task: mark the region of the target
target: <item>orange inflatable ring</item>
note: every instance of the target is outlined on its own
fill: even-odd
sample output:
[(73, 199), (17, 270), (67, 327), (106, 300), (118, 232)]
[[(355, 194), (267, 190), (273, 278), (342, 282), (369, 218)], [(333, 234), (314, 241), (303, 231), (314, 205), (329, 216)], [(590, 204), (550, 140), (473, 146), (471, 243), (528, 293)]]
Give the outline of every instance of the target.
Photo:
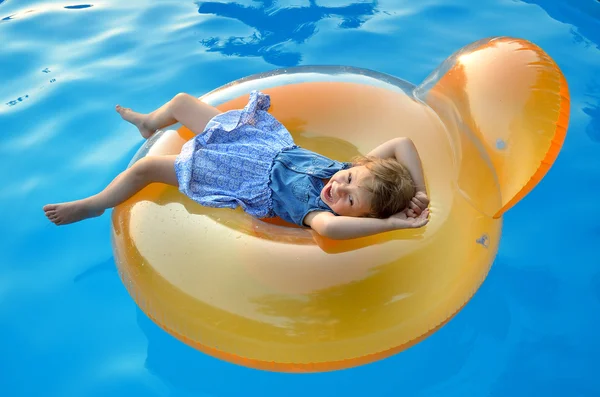
[[(246, 366), (268, 370), (294, 372), (335, 370), (372, 362), (402, 351), (436, 331), (464, 306), (483, 282), (495, 258), (501, 234), (502, 214), (524, 197), (543, 177), (556, 158), (565, 137), (569, 115), (569, 96), (566, 80), (554, 61), (541, 49), (528, 41), (503, 37), (477, 41), (452, 55), (418, 87), (381, 73), (347, 67), (298, 67), (247, 77), (206, 94), (200, 99), (224, 110), (244, 107), (252, 90), (257, 89), (271, 95), (271, 113), (288, 128), (299, 145), (344, 162), (396, 136), (410, 136), (421, 154), (431, 200), (431, 221), (423, 228), (390, 232), (355, 240), (335, 241), (322, 238), (309, 229), (294, 227), (276, 219), (254, 219), (240, 210), (205, 208), (191, 201), (174, 188), (153, 183), (113, 211), (112, 231), (114, 254), (123, 282), (139, 307), (160, 326), (180, 340), (208, 354)], [(157, 132), (139, 151), (132, 162), (143, 156), (177, 153), (192, 135), (185, 127)]]

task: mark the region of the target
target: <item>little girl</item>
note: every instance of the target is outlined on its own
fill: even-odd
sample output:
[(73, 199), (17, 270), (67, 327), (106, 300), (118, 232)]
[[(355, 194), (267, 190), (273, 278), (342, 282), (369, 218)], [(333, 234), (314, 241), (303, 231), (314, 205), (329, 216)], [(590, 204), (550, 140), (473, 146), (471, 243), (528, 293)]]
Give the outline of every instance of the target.
[(179, 155), (146, 156), (121, 173), (101, 192), (85, 199), (58, 204), (48, 204), (42, 208), (49, 220), (58, 225), (68, 224), (99, 215), (125, 201), (147, 185), (156, 182), (173, 185), (192, 199), (204, 206), (233, 208), (240, 206), (249, 214), (258, 218), (277, 216), (288, 222), (311, 228), (323, 236), (335, 239), (355, 238), (397, 229), (423, 227), (428, 221), (428, 201), (420, 158), (412, 141), (407, 138), (397, 138), (386, 142), (352, 163), (336, 161), (295, 145), (289, 131), (268, 112), (270, 105), (269, 96), (257, 91), (253, 91), (245, 108), (224, 113), (190, 95), (180, 94), (150, 114), (141, 114), (117, 105), (116, 109), (123, 119), (135, 125), (146, 139), (157, 130), (179, 122), (195, 133), (196, 137), (184, 145)]

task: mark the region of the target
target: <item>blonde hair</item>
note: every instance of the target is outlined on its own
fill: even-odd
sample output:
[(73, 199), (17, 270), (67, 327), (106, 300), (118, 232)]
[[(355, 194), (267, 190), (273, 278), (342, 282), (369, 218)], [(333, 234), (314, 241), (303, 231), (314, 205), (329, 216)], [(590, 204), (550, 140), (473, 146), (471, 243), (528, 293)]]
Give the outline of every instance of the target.
[(382, 158), (367, 156), (359, 156), (352, 161), (354, 166), (365, 166), (370, 172), (372, 176), (371, 186), (364, 186), (365, 189), (372, 193), (372, 197), (370, 213), (366, 216), (377, 218), (386, 218), (405, 209), (414, 196), (416, 191), (414, 182), (407, 168), (394, 158)]

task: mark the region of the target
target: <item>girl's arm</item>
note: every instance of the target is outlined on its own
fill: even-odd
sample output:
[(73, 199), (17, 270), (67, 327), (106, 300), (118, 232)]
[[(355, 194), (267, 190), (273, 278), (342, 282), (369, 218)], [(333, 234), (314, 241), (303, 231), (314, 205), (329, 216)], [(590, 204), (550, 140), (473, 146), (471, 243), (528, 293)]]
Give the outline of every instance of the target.
[(408, 217), (405, 211), (386, 219), (359, 217), (338, 216), (326, 211), (315, 211), (311, 212), (305, 217), (304, 222), (314, 230), (321, 235), (333, 239), (349, 239), (362, 237), (398, 229), (423, 227), (428, 221), (428, 210), (424, 210), (418, 217)]
[(399, 138), (395, 138), (384, 143), (374, 149), (368, 153), (368, 156), (387, 158), (393, 157), (407, 168), (415, 184), (417, 193), (421, 192), (427, 195), (427, 193), (423, 171), (419, 154), (411, 138), (401, 137)]

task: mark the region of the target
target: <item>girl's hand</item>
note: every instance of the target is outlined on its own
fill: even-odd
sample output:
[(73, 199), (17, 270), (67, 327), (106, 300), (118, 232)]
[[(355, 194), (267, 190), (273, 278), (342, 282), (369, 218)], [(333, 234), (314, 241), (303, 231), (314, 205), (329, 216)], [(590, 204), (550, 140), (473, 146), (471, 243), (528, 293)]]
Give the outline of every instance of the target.
[(419, 228), (425, 226), (428, 222), (429, 211), (426, 207), (419, 215), (415, 217), (408, 215), (409, 209), (404, 210), (388, 218), (391, 223), (395, 229), (415, 228)]
[(409, 203), (408, 207), (406, 211), (408, 216), (414, 218), (418, 217), (428, 206), (430, 202), (429, 198), (427, 197), (426, 193), (422, 192), (423, 191), (418, 191)]

